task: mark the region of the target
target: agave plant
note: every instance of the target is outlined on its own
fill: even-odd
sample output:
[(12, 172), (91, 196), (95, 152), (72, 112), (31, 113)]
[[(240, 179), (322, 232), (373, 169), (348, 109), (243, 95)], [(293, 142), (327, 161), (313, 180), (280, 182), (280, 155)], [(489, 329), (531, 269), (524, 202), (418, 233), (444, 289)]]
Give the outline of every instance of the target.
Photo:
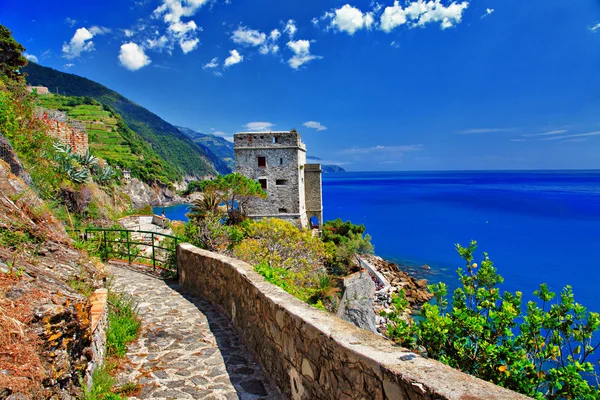
[(111, 167), (107, 165), (98, 169), (95, 173), (95, 179), (98, 183), (102, 185), (106, 185), (110, 183), (116, 176), (117, 174), (115, 170)]
[(97, 166), (98, 162), (98, 160), (89, 150), (84, 154), (75, 154), (74, 157), (78, 163), (84, 167), (89, 169), (93, 169), (93, 167)]
[(80, 183), (88, 182), (90, 179), (90, 171), (85, 168), (78, 168), (74, 166), (70, 166), (64, 170), (67, 174), (70, 180), (75, 183), (79, 184)]

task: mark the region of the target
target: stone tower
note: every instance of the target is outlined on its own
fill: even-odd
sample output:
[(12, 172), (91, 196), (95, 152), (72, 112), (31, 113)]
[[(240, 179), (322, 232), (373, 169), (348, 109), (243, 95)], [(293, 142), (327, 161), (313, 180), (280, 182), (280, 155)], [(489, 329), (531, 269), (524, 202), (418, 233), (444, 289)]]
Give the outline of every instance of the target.
[(234, 144), (236, 167), (236, 172), (259, 182), (268, 195), (268, 199), (254, 199), (246, 207), (246, 211), (249, 217), (256, 219), (267, 217), (279, 218), (291, 221), (303, 228), (315, 225), (320, 229), (322, 224), (322, 200), (321, 177), (322, 172), (320, 164), (306, 164), (306, 147), (300, 136), (296, 131), (284, 132), (242, 132), (234, 135)]

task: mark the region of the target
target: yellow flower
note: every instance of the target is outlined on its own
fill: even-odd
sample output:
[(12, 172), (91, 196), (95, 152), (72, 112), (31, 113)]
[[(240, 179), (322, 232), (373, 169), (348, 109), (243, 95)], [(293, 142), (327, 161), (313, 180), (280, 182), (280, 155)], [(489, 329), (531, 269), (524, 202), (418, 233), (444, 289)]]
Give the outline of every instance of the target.
[(502, 372), (506, 371), (507, 367), (503, 365), (499, 367), (498, 366), (498, 370), (501, 372)]
[(472, 268), (477, 268), (478, 264), (477, 263), (473, 263), (472, 266)]

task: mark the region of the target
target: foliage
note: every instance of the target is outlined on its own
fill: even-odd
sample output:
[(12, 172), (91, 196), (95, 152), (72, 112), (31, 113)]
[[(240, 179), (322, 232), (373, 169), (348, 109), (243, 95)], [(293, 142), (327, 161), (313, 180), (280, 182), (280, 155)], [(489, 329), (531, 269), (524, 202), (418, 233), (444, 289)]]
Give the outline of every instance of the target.
[(219, 176), (214, 180), (204, 185), (203, 193), (216, 193), (226, 204), (227, 209), (230, 222), (234, 224), (240, 222), (238, 211), (245, 216), (245, 207), (250, 200), (257, 198), (267, 198), (267, 193), (263, 191), (261, 186), (258, 182), (246, 177), (239, 173), (233, 173), (223, 176)]
[(89, 152), (82, 154), (73, 153), (72, 149), (69, 145), (60, 143), (54, 143), (54, 150), (55, 148), (54, 159), (58, 165), (59, 170), (67, 176), (71, 182), (78, 184), (93, 181), (102, 185), (109, 185), (116, 177), (118, 173), (108, 165), (100, 165), (99, 160)]
[(280, 287), (297, 298), (307, 303), (317, 292), (316, 288), (307, 286), (306, 283), (306, 276), (303, 274), (294, 272), (284, 268), (270, 267), (266, 261), (263, 261), (254, 267), (255, 271), (264, 277), (268, 282)]
[(18, 81), (22, 81), (23, 77), (20, 71), (21, 68), (27, 65), (27, 60), (22, 54), (26, 49), (12, 37), (12, 32), (6, 27), (0, 24), (0, 75), (3, 75), (11, 80)]
[(136, 339), (141, 323), (139, 322), (137, 307), (133, 299), (126, 296), (109, 290), (108, 302), (110, 307), (109, 310), (107, 336), (107, 344), (108, 354), (120, 357), (125, 356), (127, 349), (126, 347), (128, 343)]
[(205, 214), (203, 218), (188, 222), (185, 226), (185, 239), (194, 245), (209, 251), (223, 251), (230, 246), (230, 236), (232, 231), (232, 227), (223, 224), (223, 218), (221, 214), (210, 211)]
[[(68, 96), (83, 96), (92, 98), (120, 114), (123, 118), (123, 123), (136, 133), (165, 161), (170, 179), (179, 181), (184, 175), (201, 176), (212, 175), (216, 173), (209, 159), (219, 159), (215, 155), (202, 149), (175, 127), (141, 106), (127, 99), (118, 93), (104, 86), (85, 78), (70, 74), (63, 73), (31, 62), (24, 70), (28, 74), (27, 79), (28, 83), (34, 85), (41, 85), (58, 88), (61, 93)], [(160, 172), (160, 167), (155, 169)]]
[(466, 265), (464, 269), (459, 269), (458, 274), (462, 287), (454, 291), (452, 309), (448, 308), (447, 289), (443, 283), (429, 286), (436, 299), (436, 304), (424, 304), (421, 319), (413, 325), (392, 316), (387, 334), (398, 342), (409, 347), (423, 346), (428, 355), (465, 372), (532, 397), (540, 398), (599, 398), (600, 394), (597, 386), (590, 385), (590, 381), (597, 377), (597, 367), (590, 362), (590, 357), (600, 345), (593, 341), (593, 336), (600, 326), (600, 315), (575, 302), (571, 287), (565, 287), (558, 298), (543, 283), (534, 294), (542, 304), (529, 301), (524, 314), (521, 307), (522, 293), (500, 292), (498, 287), (503, 281), (486, 252), (480, 265), (473, 262), (473, 255), (477, 247), (474, 240), (468, 247), (456, 246), (458, 252)]
[(196, 220), (200, 220), (205, 218), (209, 214), (219, 214), (219, 206), (223, 199), (222, 195), (215, 191), (206, 191), (202, 198), (197, 199), (193, 201), (190, 211), (187, 215), (189, 219)]
[(208, 185), (212, 182), (209, 180), (196, 180), (189, 182), (189, 183), (186, 189), (182, 193), (182, 195), (188, 195), (192, 193), (201, 192), (203, 192), (207, 185)]
[(322, 231), (322, 240), (326, 243), (329, 256), (328, 269), (333, 273), (337, 275), (347, 275), (349, 266), (355, 263), (355, 256), (358, 254), (369, 254), (373, 253), (373, 248), (370, 235), (366, 234), (364, 225), (357, 225), (353, 224), (349, 221), (344, 222), (339, 218), (335, 220), (325, 222)]
[(316, 285), (317, 274), (324, 272), (324, 263), (326, 259), (325, 246), (318, 236), (313, 236), (311, 231), (299, 229), (291, 223), (280, 219), (265, 219), (258, 221), (245, 220), (243, 228), (247, 237), (233, 250), (236, 256), (253, 265), (257, 265), (264, 260), (271, 268), (281, 268), (307, 275), (307, 280)]
[(147, 204), (142, 207), (136, 210), (135, 211), (136, 214), (141, 215), (145, 215), (147, 216), (154, 215), (154, 212), (151, 206)]

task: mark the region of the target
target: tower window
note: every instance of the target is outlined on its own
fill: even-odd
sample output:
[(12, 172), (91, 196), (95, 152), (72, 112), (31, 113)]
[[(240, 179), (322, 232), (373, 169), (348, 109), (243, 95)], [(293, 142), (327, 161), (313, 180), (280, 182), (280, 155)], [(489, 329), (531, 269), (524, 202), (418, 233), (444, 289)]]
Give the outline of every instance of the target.
[(273, 137), (272, 142), (274, 144), (279, 143), (279, 138), (277, 137)]
[(276, 181), (276, 185), (279, 186), (283, 186), (288, 184), (288, 180), (282, 179), (277, 179)]
[(262, 178), (258, 180), (260, 184), (262, 189), (265, 190), (267, 189), (267, 180), (266, 178)]
[(288, 210), (285, 208), (279, 208), (279, 213), (288, 213)]
[(266, 167), (266, 157), (259, 156), (258, 159), (258, 167)]
[(280, 158), (280, 165), (283, 165), (283, 158)]

